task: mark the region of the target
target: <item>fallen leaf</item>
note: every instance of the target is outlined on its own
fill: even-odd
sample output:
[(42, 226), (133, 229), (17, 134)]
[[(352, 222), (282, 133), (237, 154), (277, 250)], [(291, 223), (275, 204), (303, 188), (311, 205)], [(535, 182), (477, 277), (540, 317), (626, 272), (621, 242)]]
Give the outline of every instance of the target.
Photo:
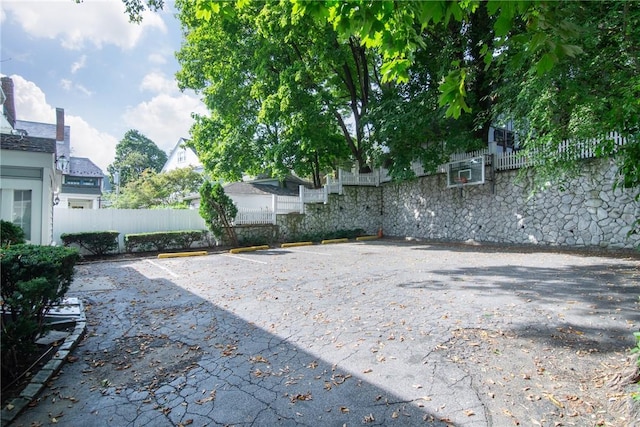
[(366, 374), (367, 373), (371, 373), (372, 371), (372, 369), (370, 368), (366, 369), (362, 372)]
[(310, 392), (309, 393), (303, 394), (299, 394), (291, 396), (290, 399), (291, 403), (295, 403), (297, 401), (307, 401), (312, 400), (312, 396)]
[(372, 413), (369, 413), (371, 414), (365, 416), (363, 420), (364, 423), (370, 423), (375, 421), (375, 419)]
[(474, 411), (469, 409), (470, 410), (465, 410), (464, 412), (466, 416), (474, 416), (475, 414), (475, 412)]
[(554, 405), (561, 409), (565, 408), (564, 407), (564, 405), (560, 402), (551, 394), (545, 394), (545, 397), (551, 401)]
[(195, 401), (196, 404), (201, 404), (209, 402), (214, 401), (216, 397), (216, 390), (212, 390), (214, 391), (211, 391), (209, 396), (205, 398), (201, 399)]
[(345, 413), (349, 413), (349, 408), (342, 406), (339, 408), (340, 412), (347, 414)]
[(268, 360), (261, 355), (258, 355), (250, 357), (249, 361), (253, 363), (269, 363)]

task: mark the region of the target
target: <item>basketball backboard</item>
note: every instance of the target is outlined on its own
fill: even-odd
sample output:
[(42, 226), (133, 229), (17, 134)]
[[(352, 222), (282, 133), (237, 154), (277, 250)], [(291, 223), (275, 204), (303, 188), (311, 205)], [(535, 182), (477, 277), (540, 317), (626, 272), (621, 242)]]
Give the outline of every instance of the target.
[(485, 176), (484, 157), (475, 157), (473, 158), (448, 163), (446, 168), (447, 172), (447, 187), (459, 187), (469, 185), (485, 184)]

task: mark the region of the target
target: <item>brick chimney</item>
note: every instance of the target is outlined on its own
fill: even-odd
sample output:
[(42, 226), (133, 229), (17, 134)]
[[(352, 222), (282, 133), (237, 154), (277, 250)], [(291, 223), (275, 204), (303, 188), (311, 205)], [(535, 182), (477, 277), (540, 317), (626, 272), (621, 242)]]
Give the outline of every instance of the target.
[(56, 108), (56, 141), (59, 142), (64, 142), (65, 138), (64, 137), (64, 109), (62, 108)]
[(7, 119), (12, 128), (15, 128), (16, 115), (14, 97), (14, 85), (12, 79), (9, 77), (1, 77), (1, 84), (2, 90), (5, 96), (5, 100), (3, 106), (3, 113)]

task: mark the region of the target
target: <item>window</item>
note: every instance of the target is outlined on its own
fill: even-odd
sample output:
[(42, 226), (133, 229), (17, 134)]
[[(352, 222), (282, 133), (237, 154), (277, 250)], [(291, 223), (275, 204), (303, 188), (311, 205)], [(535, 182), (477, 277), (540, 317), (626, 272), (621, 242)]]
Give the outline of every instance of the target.
[(65, 176), (64, 181), (65, 185), (76, 186), (84, 186), (99, 187), (98, 178), (77, 177), (69, 176)]
[(25, 237), (27, 240), (31, 240), (31, 208), (32, 204), (31, 197), (31, 190), (14, 190), (13, 211), (13, 223), (21, 227), (25, 233)]
[(494, 129), (494, 140), (497, 146), (502, 147), (505, 152), (507, 148), (516, 149), (515, 144), (515, 136), (514, 132), (509, 130), (503, 129)]
[(177, 161), (178, 163), (182, 163), (186, 162), (186, 149), (182, 149), (178, 152), (177, 157)]

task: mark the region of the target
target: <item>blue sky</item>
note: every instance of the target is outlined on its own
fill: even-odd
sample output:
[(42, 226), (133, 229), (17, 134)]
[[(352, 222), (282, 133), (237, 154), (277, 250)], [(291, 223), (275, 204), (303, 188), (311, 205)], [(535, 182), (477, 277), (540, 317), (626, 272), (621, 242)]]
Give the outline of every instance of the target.
[(115, 146), (128, 129), (137, 129), (152, 140), (164, 151), (169, 152), (181, 137), (188, 137), (192, 112), (206, 115), (206, 109), (195, 93), (178, 91), (174, 76), (179, 67), (174, 55), (180, 47), (181, 37), (179, 22), (174, 16), (173, 4), (169, 2), (163, 13), (146, 13), (141, 24), (129, 23), (121, 0), (85, 0), (78, 5), (72, 0), (3, 0), (0, 4), (1, 33), (0, 44), (0, 74), (14, 78), (17, 119), (55, 124), (55, 107), (65, 109), (65, 124), (71, 126), (72, 156), (88, 157), (105, 171), (115, 156)]

